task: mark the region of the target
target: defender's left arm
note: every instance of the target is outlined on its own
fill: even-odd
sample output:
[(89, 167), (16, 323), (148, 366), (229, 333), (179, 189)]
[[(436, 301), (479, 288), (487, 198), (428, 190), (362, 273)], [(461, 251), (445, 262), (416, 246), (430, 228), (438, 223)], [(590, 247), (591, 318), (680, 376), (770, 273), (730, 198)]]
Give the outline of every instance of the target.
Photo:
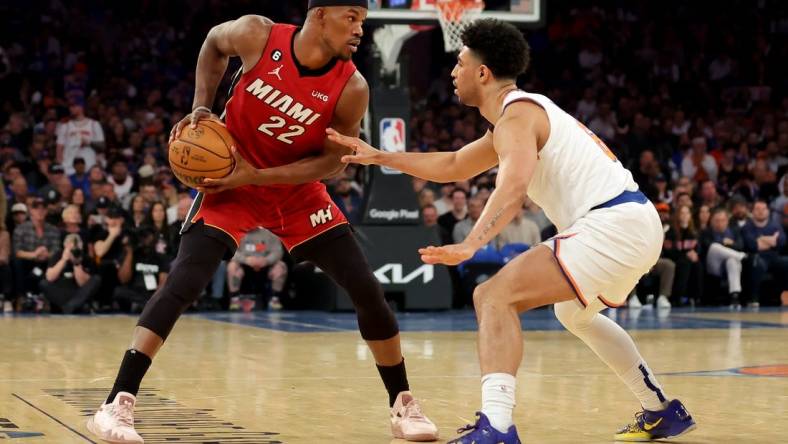
[(518, 102), (510, 106), (505, 114), (496, 124), (494, 134), (494, 145), (500, 161), (495, 190), (491, 195), (479, 219), (470, 233), (461, 244), (438, 247), (429, 247), (419, 250), (422, 255), (422, 260), (427, 263), (443, 263), (452, 266), (468, 259), (480, 248), (496, 237), (521, 209), (526, 197), (526, 191), (536, 166), (537, 156), (540, 125), (547, 125), (546, 115), (541, 107), (530, 102)]

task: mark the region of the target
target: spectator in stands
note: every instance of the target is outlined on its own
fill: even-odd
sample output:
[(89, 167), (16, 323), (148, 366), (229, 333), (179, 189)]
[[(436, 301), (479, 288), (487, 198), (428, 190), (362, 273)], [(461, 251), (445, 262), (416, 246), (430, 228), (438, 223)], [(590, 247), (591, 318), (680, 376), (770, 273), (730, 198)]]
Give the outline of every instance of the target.
[(71, 175), (75, 173), (73, 162), (76, 157), (81, 157), (85, 162), (86, 168), (90, 168), (96, 164), (96, 152), (104, 150), (104, 133), (100, 124), (96, 120), (86, 117), (84, 113), (84, 101), (80, 98), (72, 98), (69, 103), (69, 109), (71, 116), (69, 121), (59, 126), (57, 132), (56, 162), (64, 166), (66, 170), (66, 174)]
[(39, 293), (38, 281), (42, 276), (53, 253), (59, 250), (61, 244), (59, 229), (45, 222), (45, 211), (43, 198), (34, 198), (31, 203), (30, 214), (30, 220), (15, 227), (13, 234), (13, 245), (14, 257), (13, 264), (17, 297), (20, 298), (29, 294), (35, 295)]
[(735, 196), (729, 200), (729, 204), (731, 213), (731, 224), (736, 226), (736, 228), (741, 229), (749, 220), (749, 208), (746, 201), (740, 196)]
[(700, 136), (692, 139), (692, 143), (691, 148), (684, 157), (681, 164), (681, 171), (683, 176), (690, 178), (697, 182), (702, 182), (706, 180), (717, 181), (718, 169), (716, 161), (712, 156), (707, 153), (707, 143), (705, 138)]
[(709, 208), (713, 208), (723, 204), (723, 201), (719, 194), (718, 194), (716, 185), (714, 181), (710, 180), (706, 180), (701, 183), (698, 198), (697, 205), (705, 205), (709, 207)]
[(442, 239), (442, 244), (450, 244), (454, 242), (452, 236), (454, 227), (459, 221), (464, 220), (467, 216), (467, 193), (464, 189), (456, 188), (451, 192), (452, 203), (452, 207), (450, 211), (438, 217), (438, 224), (443, 228), (443, 232), (446, 238)]
[(63, 223), (61, 231), (61, 235), (64, 239), (67, 234), (75, 234), (79, 236), (83, 246), (88, 245), (89, 237), (87, 230), (83, 225), (83, 220), (78, 206), (74, 205), (67, 205), (62, 212), (62, 219)]
[(442, 184), (440, 189), (441, 197), (433, 202), (438, 212), (438, 216), (441, 216), (446, 213), (452, 210), (453, 206), (453, 202), (452, 193), (454, 189), (453, 185), (449, 183), (445, 184)]
[[(132, 241), (131, 231), (124, 227), (124, 213), (118, 206), (112, 206), (98, 211), (105, 213), (98, 215), (96, 224), (90, 228), (90, 237), (98, 274), (101, 279), (101, 289), (98, 302), (103, 310), (111, 307), (113, 290), (118, 285), (118, 270), (121, 265), (128, 246), (132, 251), (136, 245), (129, 245)], [(107, 205), (107, 201), (99, 202), (99, 205)]]
[(357, 224), (361, 222), (362, 214), (362, 197), (357, 191), (352, 188), (351, 179), (343, 177), (338, 180), (332, 196), (334, 201), (346, 217), (351, 224)]
[(269, 307), (269, 302), (273, 301), (276, 306), (279, 300), (273, 300), (283, 289), (287, 274), (287, 266), (281, 261), (283, 254), (283, 248), (278, 238), (266, 229), (261, 228), (249, 232), (243, 237), (234, 257), (227, 265), (227, 279), (231, 300), (231, 309), (243, 308), (247, 312), (253, 310), (256, 305), (264, 309)]
[(430, 205), (434, 206), (435, 198), (435, 194), (433, 190), (425, 187), (418, 194), (419, 203), (419, 207), (423, 209), (425, 206)]
[(134, 185), (134, 180), (132, 175), (128, 171), (127, 161), (122, 158), (115, 158), (110, 165), (110, 174), (107, 180), (112, 186), (116, 197), (119, 201), (123, 201), (131, 192)]
[(173, 252), (177, 252), (179, 247), (180, 239), (180, 231), (185, 221), (192, 204), (192, 199), (187, 195), (185, 194), (179, 197), (179, 198), (175, 220), (169, 224), (169, 242)]
[[(541, 235), (539, 227), (532, 221), (526, 218), (523, 210), (515, 216), (511, 222), (507, 225), (495, 239), (498, 250), (505, 245), (518, 243), (528, 245), (529, 247), (537, 245), (541, 242)], [(472, 202), (469, 202), (469, 218), (473, 217), (470, 206)]]
[(130, 221), (132, 228), (138, 228), (144, 223), (148, 213), (148, 206), (145, 200), (141, 195), (137, 194), (131, 198), (131, 202), (129, 208), (130, 217)]
[(169, 230), (166, 221), (166, 209), (163, 203), (159, 201), (153, 203), (148, 211), (144, 224), (148, 226), (153, 230), (156, 239), (154, 245), (156, 253), (161, 254), (171, 260), (175, 252), (169, 241)]
[(453, 242), (458, 244), (463, 242), (463, 241), (473, 229), (473, 227), (479, 218), (484, 208), (484, 201), (477, 196), (469, 198), (467, 206), (468, 208), (466, 218), (456, 223), (453, 228), (452, 235)]
[(44, 296), (54, 310), (67, 314), (78, 312), (97, 294), (100, 288), (100, 278), (94, 275), (91, 262), (87, 257), (83, 242), (79, 234), (72, 233), (65, 236), (61, 250), (52, 256), (40, 285)]
[(747, 255), (743, 251), (743, 241), (738, 228), (729, 224), (729, 216), (727, 210), (723, 207), (719, 207), (712, 211), (709, 228), (701, 234), (700, 239), (702, 255), (705, 260), (707, 272), (713, 276), (721, 278), (726, 276), (728, 284), (729, 303), (732, 308), (740, 307), (742, 264)]
[(783, 209), (788, 202), (788, 180), (786, 180), (786, 174), (781, 179), (778, 185), (781, 191), (780, 195), (773, 200), (770, 205), (771, 210), (775, 213), (778, 214), (782, 213)]
[(74, 173), (68, 176), (74, 190), (80, 189), (85, 194), (89, 193), (90, 187), (90, 182), (88, 174), (87, 175), (85, 160), (80, 157), (75, 157), (72, 164), (73, 165)]
[[(671, 260), (675, 265), (675, 276), (672, 288), (672, 292), (675, 296), (673, 304), (682, 304), (684, 300), (693, 303), (700, 299), (701, 293), (702, 271), (699, 252), (698, 232), (693, 223), (691, 209), (687, 206), (680, 206), (675, 212), (668, 230), (665, 235), (663, 251), (663, 257)], [(666, 294), (668, 300), (671, 294)]]
[(438, 213), (436, 208), (433, 204), (428, 204), (423, 206), (421, 210), (422, 214), (422, 222), (425, 227), (430, 227), (437, 226), (438, 217)]
[(709, 206), (701, 205), (697, 210), (695, 222), (696, 230), (698, 233), (702, 232), (707, 229), (709, 222), (711, 214), (711, 210)]
[(166, 279), (169, 268), (169, 259), (156, 251), (157, 236), (152, 227), (144, 225), (132, 232), (130, 237), (133, 241), (124, 243), (123, 248), (122, 260), (117, 268), (117, 279), (120, 285), (114, 288), (113, 300), (120, 305), (122, 309), (136, 313), (141, 311), (145, 304)]
[(767, 202), (763, 200), (759, 200), (754, 203), (752, 213), (752, 219), (747, 222), (742, 229), (742, 233), (745, 249), (752, 257), (751, 290), (751, 299), (748, 305), (754, 307), (760, 306), (761, 286), (767, 272), (770, 272), (778, 283), (781, 292), (788, 290), (788, 258), (780, 253), (786, 245), (786, 235), (779, 222), (770, 217), (770, 212)]

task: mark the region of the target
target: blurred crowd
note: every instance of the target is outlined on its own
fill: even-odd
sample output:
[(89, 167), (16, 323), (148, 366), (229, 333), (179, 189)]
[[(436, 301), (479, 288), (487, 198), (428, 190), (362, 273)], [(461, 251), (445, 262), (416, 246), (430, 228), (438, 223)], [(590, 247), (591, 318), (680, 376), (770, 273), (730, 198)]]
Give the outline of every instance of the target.
[[(251, 12), (263, 13), (278, 21), (297, 23), (303, 20), (303, 2), (274, 2), (261, 12), (250, 2), (147, 2), (103, 7), (91, 2), (34, 1), (35, 7), (0, 5), (0, 14), (9, 19), (0, 33), (0, 295), (5, 310), (71, 312), (138, 311), (164, 279), (178, 246), (180, 225), (187, 215), (194, 194), (174, 179), (166, 162), (168, 130), (191, 108), (195, 57), (208, 29), (217, 22)], [(731, 2), (735, 10), (707, 10), (703, 5), (669, 2), (673, 7), (612, 1), (607, 7), (571, 7), (572, 2), (559, 0), (549, 6), (546, 27), (526, 31), (532, 47), (532, 68), (519, 82), (525, 90), (543, 93), (583, 122), (607, 143), (659, 210), (666, 228), (664, 256), (630, 299), (630, 305), (750, 304), (786, 302), (786, 227), (788, 219), (788, 65), (778, 61), (787, 58), (785, 6), (774, 2)], [(229, 307), (245, 309), (287, 306), (295, 268), (276, 238), (264, 231), (249, 233), (234, 258), (222, 265), (199, 308)], [(455, 150), (485, 133), (487, 125), (476, 111), (455, 102), (449, 75), (454, 58), (435, 56), (429, 83), (411, 85), (412, 104), (409, 151)], [(469, 232), (495, 185), (494, 170), (471, 180), (447, 185), (414, 180), (425, 226), (436, 226), (444, 243), (460, 241)], [(528, 201), (517, 219), (470, 263), (452, 271), (457, 308), (470, 302), (468, 290), (517, 254), (556, 233), (535, 203)], [(326, 182), (333, 197), (352, 223), (360, 221), (364, 194), (364, 170), (350, 167), (343, 176)], [(222, 84), (215, 109), (221, 109), (227, 84)]]

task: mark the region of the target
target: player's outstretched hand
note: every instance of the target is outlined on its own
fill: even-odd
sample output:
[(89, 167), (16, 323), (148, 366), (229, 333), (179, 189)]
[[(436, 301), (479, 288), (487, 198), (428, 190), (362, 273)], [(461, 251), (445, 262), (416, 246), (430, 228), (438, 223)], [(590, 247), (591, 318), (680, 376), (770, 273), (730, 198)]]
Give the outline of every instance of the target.
[(198, 121), (203, 120), (210, 120), (208, 119), (220, 120), (218, 116), (212, 113), (205, 107), (199, 107), (191, 113), (187, 115), (172, 127), (170, 134), (170, 137), (168, 143), (171, 144), (176, 138), (180, 136), (181, 131), (188, 125), (195, 128)]
[(211, 194), (220, 192), (241, 186), (253, 184), (256, 176), (257, 170), (244, 159), (238, 152), (236, 146), (231, 146), (231, 152), (235, 160), (235, 167), (229, 175), (219, 179), (214, 179), (206, 178), (196, 189), (200, 192)]
[(353, 155), (345, 155), (340, 158), (343, 163), (355, 163), (365, 165), (378, 164), (380, 151), (372, 147), (357, 137), (351, 137), (343, 135), (331, 128), (327, 128), (326, 131), (328, 139), (336, 143), (347, 147), (353, 150)]
[(462, 244), (452, 244), (438, 247), (432, 246), (425, 247), (418, 250), (424, 263), (431, 264), (435, 264), (456, 265), (469, 259), (473, 256), (476, 250), (472, 247), (464, 243)]

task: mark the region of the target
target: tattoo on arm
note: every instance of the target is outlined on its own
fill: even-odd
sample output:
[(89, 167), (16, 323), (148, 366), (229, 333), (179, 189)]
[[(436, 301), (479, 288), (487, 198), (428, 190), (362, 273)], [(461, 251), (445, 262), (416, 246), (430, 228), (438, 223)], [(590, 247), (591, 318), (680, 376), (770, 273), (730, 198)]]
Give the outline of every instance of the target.
[(488, 224), (485, 226), (482, 233), (478, 238), (479, 241), (482, 241), (493, 227), (494, 227), (497, 221), (503, 213), (504, 209), (505, 208), (500, 208), (495, 214)]

